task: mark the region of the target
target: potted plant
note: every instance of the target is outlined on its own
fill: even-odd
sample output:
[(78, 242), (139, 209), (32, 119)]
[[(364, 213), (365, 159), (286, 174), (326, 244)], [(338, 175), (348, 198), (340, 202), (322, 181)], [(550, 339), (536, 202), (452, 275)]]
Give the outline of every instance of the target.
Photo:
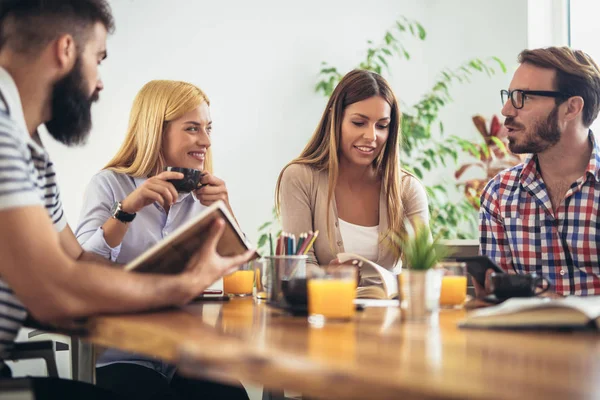
[(455, 173), (456, 180), (460, 181), (460, 179), (465, 172), (473, 167), (481, 169), (484, 175), (482, 178), (475, 178), (469, 179), (464, 182), (464, 192), (467, 199), (472, 206), (479, 211), (480, 203), (480, 196), (483, 189), (488, 182), (501, 171), (514, 166), (522, 162), (524, 158), (519, 157), (508, 150), (507, 130), (500, 122), (496, 114), (492, 117), (489, 129), (487, 128), (485, 119), (481, 115), (477, 115), (472, 118), (474, 124), (484, 140), (483, 145), (476, 144), (474, 149), (472, 149), (471, 154), (477, 160), (462, 165)]
[(439, 301), (443, 271), (437, 268), (439, 261), (450, 255), (447, 247), (440, 243), (440, 237), (432, 238), (431, 231), (427, 225), (418, 221), (412, 224), (409, 222), (405, 223), (405, 231), (399, 234), (394, 233), (390, 234), (390, 240), (395, 251), (400, 253), (403, 263), (402, 271), (399, 277), (399, 294), (403, 310), (409, 319), (419, 319), (427, 317), (439, 308)]

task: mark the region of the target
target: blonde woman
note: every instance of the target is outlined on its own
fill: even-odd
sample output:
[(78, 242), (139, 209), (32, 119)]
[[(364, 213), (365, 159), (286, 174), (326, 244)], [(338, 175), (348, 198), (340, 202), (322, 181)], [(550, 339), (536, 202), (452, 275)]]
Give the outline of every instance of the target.
[[(186, 82), (159, 80), (147, 83), (140, 91), (134, 101), (125, 140), (117, 154), (91, 181), (86, 191), (78, 228), (75, 233), (83, 248), (118, 263), (127, 263), (149, 248), (217, 200), (223, 200), (229, 205), (227, 189), (223, 181), (213, 175), (210, 152), (212, 125), (208, 98), (199, 88)], [(244, 388), (223, 385), (207, 381), (189, 380), (178, 375), (174, 367), (139, 355), (125, 353), (115, 350), (107, 350), (100, 356), (97, 366), (97, 384), (132, 399), (178, 398), (248, 398)], [(181, 179), (183, 174), (163, 170), (165, 166), (192, 168), (203, 171), (202, 188), (192, 193), (178, 193), (168, 179)]]
[[(300, 156), (288, 164), (279, 175), (276, 192), (276, 204), (280, 213), (283, 230), (297, 235), (303, 232), (320, 230), (320, 234), (309, 254), (311, 263), (323, 265), (337, 262), (336, 255), (343, 252), (358, 254), (390, 270), (396, 266), (399, 258), (386, 244), (384, 239), (389, 231), (401, 232), (405, 218), (429, 221), (426, 193), (420, 182), (413, 176), (400, 169), (399, 152), (401, 116), (396, 98), (387, 82), (377, 73), (355, 69), (342, 78), (330, 98), (315, 132)], [(361, 272), (361, 286), (380, 283), (376, 277)]]

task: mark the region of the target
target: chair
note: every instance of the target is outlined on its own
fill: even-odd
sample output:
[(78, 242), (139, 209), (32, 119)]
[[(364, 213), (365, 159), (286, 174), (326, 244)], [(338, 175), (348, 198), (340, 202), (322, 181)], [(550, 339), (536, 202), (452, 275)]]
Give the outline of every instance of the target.
[[(71, 352), (70, 356), (71, 360), (71, 379), (74, 380), (92, 384), (95, 384), (95, 366), (96, 362), (94, 349), (92, 344), (84, 342), (75, 336), (71, 336), (70, 339), (71, 344), (70, 348)], [(28, 335), (28, 339), (42, 335), (47, 335), (51, 333), (40, 330), (33, 330)]]
[(43, 359), (46, 365), (49, 377), (59, 377), (55, 353), (57, 351), (64, 351), (69, 349), (69, 347), (66, 343), (49, 340), (42, 340), (44, 341), (20, 342), (15, 343), (14, 347), (7, 359), (11, 361), (15, 361), (29, 359)]

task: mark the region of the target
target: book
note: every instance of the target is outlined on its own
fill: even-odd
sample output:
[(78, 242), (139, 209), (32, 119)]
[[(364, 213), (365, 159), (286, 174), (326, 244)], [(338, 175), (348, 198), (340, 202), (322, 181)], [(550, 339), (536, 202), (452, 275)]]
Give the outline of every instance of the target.
[(337, 256), (338, 260), (343, 263), (353, 260), (362, 261), (361, 272), (362, 277), (376, 278), (378, 282), (367, 286), (358, 287), (356, 297), (368, 299), (394, 299), (398, 297), (398, 282), (397, 275), (375, 263), (359, 255), (350, 253), (339, 253)]
[(217, 246), (217, 252), (224, 257), (242, 254), (251, 248), (224, 202), (220, 200), (212, 204), (187, 223), (175, 230), (172, 234), (149, 249), (126, 265), (124, 270), (137, 272), (167, 274), (176, 274), (182, 272), (189, 261), (198, 249), (207, 239), (209, 229), (213, 221), (220, 217), (225, 223), (225, 228)]
[(553, 299), (540, 297), (524, 298), (511, 298), (498, 305), (477, 310), (470, 312), (465, 320), (459, 323), (459, 327), (470, 328), (513, 329), (579, 329), (592, 328), (600, 330), (600, 296), (582, 297), (570, 296), (565, 298)]

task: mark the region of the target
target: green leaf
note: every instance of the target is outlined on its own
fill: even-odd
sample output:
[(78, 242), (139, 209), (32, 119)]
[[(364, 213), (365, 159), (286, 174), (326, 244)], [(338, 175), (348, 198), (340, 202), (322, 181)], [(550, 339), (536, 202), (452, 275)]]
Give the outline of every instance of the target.
[(261, 235), (258, 241), (257, 246), (259, 248), (263, 247), (266, 243), (268, 239), (268, 235), (264, 234), (262, 235)]
[(469, 62), (469, 66), (470, 66), (475, 69), (479, 71), (482, 71), (482, 67), (474, 60), (473, 60)]
[(397, 41), (395, 37), (393, 36), (391, 32), (387, 31), (389, 32), (386, 32), (384, 39), (386, 43), (387, 44), (389, 45), (390, 44)]
[(258, 230), (261, 231), (265, 229), (271, 225), (272, 225), (272, 221), (267, 221), (269, 222), (266, 222), (259, 227)]
[(387, 67), (388, 67), (388, 64), (384, 57), (380, 55), (378, 55), (378, 59)]
[(507, 71), (507, 69), (503, 61), (499, 58), (494, 56), (494, 57), (491, 58), (496, 61), (499, 65), (503, 73), (506, 73)]
[(421, 24), (417, 22), (416, 25), (418, 29), (419, 37), (421, 40), (425, 40), (426, 36), (426, 32), (424, 28)]
[(420, 169), (419, 169), (415, 167), (413, 169), (414, 174), (420, 179), (423, 179), (423, 175)]
[(505, 145), (498, 137), (494, 136), (490, 136), (490, 138), (502, 152), (505, 156), (507, 156), (509, 155)]

